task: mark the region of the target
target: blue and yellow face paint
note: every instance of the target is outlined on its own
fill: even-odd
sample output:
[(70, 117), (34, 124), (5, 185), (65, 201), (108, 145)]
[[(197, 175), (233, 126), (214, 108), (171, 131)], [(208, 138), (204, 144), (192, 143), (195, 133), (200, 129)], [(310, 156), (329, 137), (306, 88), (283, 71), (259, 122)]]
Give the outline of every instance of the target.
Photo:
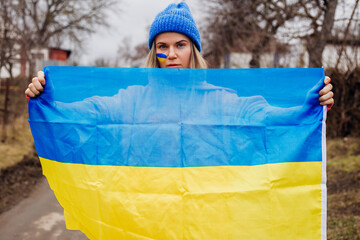
[(168, 56), (162, 53), (157, 53), (156, 55), (159, 62), (163, 63), (166, 62), (167, 57)]

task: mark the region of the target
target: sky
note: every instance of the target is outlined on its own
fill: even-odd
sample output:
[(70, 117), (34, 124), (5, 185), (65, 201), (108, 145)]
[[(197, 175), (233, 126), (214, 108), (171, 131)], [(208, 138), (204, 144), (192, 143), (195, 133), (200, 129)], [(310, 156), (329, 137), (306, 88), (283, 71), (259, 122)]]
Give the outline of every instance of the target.
[[(119, 5), (120, 10), (115, 12), (109, 12), (108, 16), (110, 25), (109, 29), (100, 28), (84, 42), (85, 46), (78, 60), (82, 65), (86, 65), (92, 63), (95, 59), (100, 58), (110, 59), (115, 57), (115, 54), (121, 41), (126, 37), (130, 43), (131, 47), (148, 40), (148, 33), (147, 28), (152, 22), (157, 14), (166, 8), (169, 4), (175, 2), (177, 3), (181, 1), (167, 0), (119, 0), (120, 4)], [(189, 5), (195, 20), (197, 24), (202, 16), (200, 2), (199, 0), (188, 0), (184, 1)], [(71, 44), (69, 47), (72, 48)]]

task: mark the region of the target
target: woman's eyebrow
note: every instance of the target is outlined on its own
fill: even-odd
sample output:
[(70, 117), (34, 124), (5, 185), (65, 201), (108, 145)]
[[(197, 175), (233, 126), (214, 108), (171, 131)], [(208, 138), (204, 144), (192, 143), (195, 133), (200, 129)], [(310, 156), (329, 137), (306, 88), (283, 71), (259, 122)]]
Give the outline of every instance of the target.
[(186, 39), (184, 39), (182, 40), (181, 40), (175, 43), (188, 42)]
[(163, 42), (159, 42), (157, 43), (156, 44), (156, 45), (161, 44), (167, 44)]

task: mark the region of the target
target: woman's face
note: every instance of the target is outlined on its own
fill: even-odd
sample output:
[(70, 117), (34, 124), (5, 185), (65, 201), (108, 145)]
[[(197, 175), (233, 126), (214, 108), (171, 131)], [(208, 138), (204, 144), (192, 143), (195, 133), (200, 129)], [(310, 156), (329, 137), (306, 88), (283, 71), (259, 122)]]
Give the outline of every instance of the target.
[(156, 53), (162, 53), (168, 56), (165, 62), (159, 62), (161, 68), (190, 68), (191, 46), (191, 40), (186, 36), (182, 34), (174, 32), (166, 32), (160, 34), (156, 36), (155, 41)]

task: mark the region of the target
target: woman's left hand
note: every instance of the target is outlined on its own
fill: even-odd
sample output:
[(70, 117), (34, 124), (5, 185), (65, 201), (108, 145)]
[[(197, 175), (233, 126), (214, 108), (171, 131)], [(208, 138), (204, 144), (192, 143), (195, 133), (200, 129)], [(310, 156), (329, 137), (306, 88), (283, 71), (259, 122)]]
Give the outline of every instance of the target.
[(325, 86), (319, 92), (320, 97), (319, 98), (320, 105), (327, 105), (327, 110), (330, 110), (334, 103), (334, 98), (333, 100), (334, 93), (331, 91), (333, 87), (330, 83), (331, 80), (327, 75), (324, 80)]

